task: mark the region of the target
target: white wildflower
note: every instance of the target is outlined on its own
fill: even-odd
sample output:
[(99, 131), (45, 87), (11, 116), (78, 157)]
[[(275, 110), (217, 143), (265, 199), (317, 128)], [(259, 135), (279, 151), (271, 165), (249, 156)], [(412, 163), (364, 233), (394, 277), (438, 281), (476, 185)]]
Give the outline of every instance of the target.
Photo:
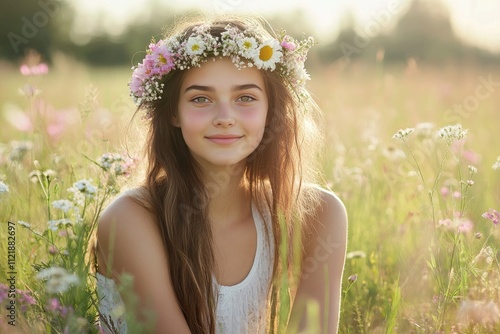
[(401, 129), (396, 132), (393, 136), (393, 138), (397, 139), (406, 140), (409, 135), (414, 131), (414, 128), (408, 128), (404, 129)]
[(244, 37), (237, 41), (240, 48), (239, 50), (239, 54), (243, 57), (250, 59), (256, 56), (257, 48), (258, 44), (255, 38), (251, 37)]
[(1, 193), (5, 193), (9, 192), (9, 186), (2, 181), (0, 181), (0, 195)]
[(43, 175), (48, 178), (49, 177), (55, 177), (57, 174), (54, 170), (50, 169), (48, 169), (43, 172)]
[(83, 179), (74, 183), (72, 187), (67, 190), (73, 193), (73, 194), (77, 194), (80, 193), (88, 197), (92, 197), (96, 194), (97, 190), (96, 185), (95, 187), (92, 183), (92, 179), (87, 180)]
[(205, 50), (205, 43), (200, 36), (192, 36), (187, 40), (186, 47), (186, 51), (188, 55), (198, 55), (202, 54)]
[(441, 138), (445, 140), (448, 145), (451, 145), (454, 141), (458, 140), (462, 140), (467, 135), (468, 131), (467, 129), (463, 129), (461, 124), (455, 124), (457, 125), (452, 125), (446, 126), (437, 131), (437, 135)]
[(12, 141), (11, 143), (10, 141), (11, 150), (8, 159), (13, 162), (21, 162), (28, 151), (32, 149), (33, 145), (32, 142), (28, 141)]
[(493, 169), (496, 170), (500, 170), (500, 156), (498, 156), (495, 162), (492, 166)]
[(424, 122), (426, 123), (418, 123), (415, 127), (415, 131), (419, 138), (428, 138), (432, 136), (434, 128), (434, 124), (432, 123)]
[(476, 167), (471, 165), (468, 165), (468, 169), (470, 174), (477, 174), (478, 171)]
[(72, 209), (74, 206), (73, 202), (64, 199), (62, 200), (57, 200), (52, 202), (52, 205), (54, 208), (62, 210), (64, 213), (68, 213), (70, 209)]
[(16, 223), (26, 228), (31, 228), (31, 225), (29, 223), (22, 221), (21, 222), (20, 220)]
[(58, 267), (51, 267), (43, 270), (38, 273), (37, 279), (46, 281), (45, 287), (47, 292), (52, 293), (61, 293), (67, 291), (70, 286), (78, 283), (79, 281), (78, 276), (74, 274), (69, 273), (66, 269)]
[(71, 220), (67, 219), (61, 219), (57, 220), (52, 220), (48, 221), (48, 229), (52, 230), (53, 231), (57, 231), (59, 227), (59, 225), (64, 225), (73, 224), (73, 222)]
[(463, 300), (457, 312), (456, 318), (460, 325), (465, 326), (469, 326), (470, 324), (491, 325), (495, 324), (500, 322), (500, 310), (498, 306), (492, 301)]
[(276, 68), (276, 64), (281, 60), (282, 54), (282, 48), (280, 44), (277, 40), (272, 39), (263, 43), (256, 52), (253, 59), (255, 66), (259, 69), (263, 69), (267, 70), (268, 69), (273, 70)]

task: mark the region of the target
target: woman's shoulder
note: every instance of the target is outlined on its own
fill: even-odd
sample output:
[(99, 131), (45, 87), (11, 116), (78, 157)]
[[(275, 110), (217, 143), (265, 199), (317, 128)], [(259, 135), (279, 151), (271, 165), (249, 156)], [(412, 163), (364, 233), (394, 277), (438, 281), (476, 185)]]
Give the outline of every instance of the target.
[(125, 217), (129, 215), (144, 214), (152, 211), (152, 207), (150, 197), (148, 191), (143, 186), (126, 190), (121, 193), (115, 198), (109, 204), (100, 214), (100, 222), (106, 222), (114, 217)]
[(317, 184), (309, 183), (304, 185), (304, 190), (307, 194), (315, 199), (317, 204), (314, 211), (311, 216), (312, 220), (320, 225), (323, 229), (342, 233), (347, 231), (347, 211), (343, 202), (337, 194), (330, 190), (324, 188)]
[(108, 255), (112, 252), (117, 256), (122, 257), (123, 254), (127, 255), (131, 251), (137, 251), (136, 246), (140, 246), (140, 244), (150, 244), (158, 241), (159, 235), (155, 216), (142, 202), (145, 198), (144, 190), (137, 188), (123, 192), (110, 203), (102, 212), (98, 220), (97, 233), (97, 244), (102, 262), (107, 262)]

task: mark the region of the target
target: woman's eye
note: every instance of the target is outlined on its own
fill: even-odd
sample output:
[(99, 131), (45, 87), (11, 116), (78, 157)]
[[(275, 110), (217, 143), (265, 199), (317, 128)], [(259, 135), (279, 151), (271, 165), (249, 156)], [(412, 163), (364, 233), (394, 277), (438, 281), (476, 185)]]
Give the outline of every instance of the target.
[(243, 102), (250, 102), (256, 100), (253, 97), (249, 96), (241, 96), (238, 100), (238, 101)]
[(197, 97), (195, 98), (190, 101), (197, 103), (207, 103), (210, 101), (205, 97)]

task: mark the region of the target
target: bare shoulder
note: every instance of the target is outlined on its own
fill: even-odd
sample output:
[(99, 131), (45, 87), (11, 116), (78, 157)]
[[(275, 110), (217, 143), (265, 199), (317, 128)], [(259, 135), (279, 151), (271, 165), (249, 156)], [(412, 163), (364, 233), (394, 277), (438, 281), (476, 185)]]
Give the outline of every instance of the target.
[[(97, 229), (97, 242), (99, 263), (101, 268), (99, 270), (102, 274), (106, 273), (108, 277), (112, 268), (114, 276), (123, 272), (126, 266), (121, 263), (121, 258), (129, 258), (129, 253), (139, 250), (133, 246), (138, 246), (143, 243), (157, 243), (161, 241), (155, 219), (154, 215), (143, 206), (139, 204), (135, 198), (128, 193), (124, 193), (112, 201), (109, 206), (104, 209), (100, 216)], [(107, 270), (101, 266), (106, 264)]]
[(157, 219), (151, 211), (146, 208), (133, 196), (129, 193), (125, 193), (116, 198), (101, 214), (97, 228), (98, 270), (101, 274), (111, 278), (118, 282), (121, 274), (127, 273), (133, 277), (133, 289), (139, 301), (138, 315), (141, 320), (150, 309), (156, 316), (156, 324), (154, 333), (174, 332), (179, 333), (189, 333), (189, 329), (178, 303), (172, 284), (166, 251), (160, 229), (157, 224)]
[(315, 184), (308, 184), (306, 187), (307, 191), (313, 192), (313, 196), (318, 199), (318, 204), (309, 219), (311, 220), (309, 225), (319, 233), (322, 231), (335, 232), (336, 235), (346, 235), (347, 231), (347, 222), (348, 224), (347, 212), (344, 204), (340, 198), (334, 193)]

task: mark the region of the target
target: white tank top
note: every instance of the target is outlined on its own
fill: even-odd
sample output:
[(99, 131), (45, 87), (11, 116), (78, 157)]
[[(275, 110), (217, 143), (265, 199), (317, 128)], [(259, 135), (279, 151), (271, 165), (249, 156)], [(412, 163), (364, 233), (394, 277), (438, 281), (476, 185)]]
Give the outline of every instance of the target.
[[(252, 212), (257, 234), (257, 246), (253, 264), (246, 278), (238, 284), (230, 286), (219, 285), (213, 275), (214, 292), (218, 293), (218, 300), (216, 310), (216, 333), (220, 334), (247, 333), (266, 333), (267, 310), (268, 304), (267, 297), (271, 282), (274, 259), (274, 241), (272, 234), (271, 217), (268, 210), (264, 210), (262, 217), (256, 207), (252, 204)], [(97, 292), (100, 300), (99, 305), (101, 319), (101, 325), (105, 333), (118, 333), (123, 334), (127, 333), (127, 325), (124, 318), (125, 307), (122, 299), (113, 280), (97, 273)], [(264, 223), (266, 223), (270, 238), (266, 238)], [(111, 330), (108, 326), (109, 325), (116, 330)]]

